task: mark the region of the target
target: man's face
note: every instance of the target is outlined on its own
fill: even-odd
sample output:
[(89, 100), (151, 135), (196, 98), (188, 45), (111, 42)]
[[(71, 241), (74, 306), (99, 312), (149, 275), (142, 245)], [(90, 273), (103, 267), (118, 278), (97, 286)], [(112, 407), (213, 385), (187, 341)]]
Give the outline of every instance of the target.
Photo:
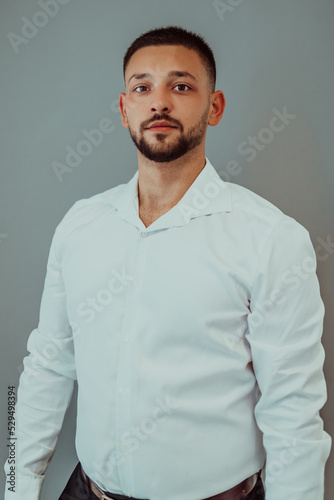
[[(126, 93), (120, 95), (120, 107), (123, 119), (122, 124), (129, 129), (130, 134), (138, 150), (147, 158), (155, 162), (169, 162), (181, 157), (205, 141), (205, 138), (211, 106), (207, 72), (197, 52), (182, 46), (153, 46), (140, 49), (131, 57), (125, 73)], [(158, 122), (156, 127), (151, 126)]]

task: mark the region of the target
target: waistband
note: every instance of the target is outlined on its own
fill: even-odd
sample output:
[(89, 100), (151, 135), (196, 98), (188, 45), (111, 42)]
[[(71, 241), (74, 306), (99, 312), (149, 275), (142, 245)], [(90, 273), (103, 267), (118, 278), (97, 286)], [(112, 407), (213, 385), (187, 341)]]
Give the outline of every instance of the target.
[[(202, 500), (241, 500), (245, 498), (252, 490), (259, 479), (261, 470), (259, 471), (244, 480), (237, 485), (225, 491), (213, 496), (207, 498)], [(81, 471), (84, 478), (86, 482), (89, 486), (92, 492), (96, 495), (99, 500), (129, 500), (129, 497), (125, 496), (102, 491), (86, 474), (81, 465)], [(131, 500), (149, 500), (147, 499), (139, 499), (131, 497)]]

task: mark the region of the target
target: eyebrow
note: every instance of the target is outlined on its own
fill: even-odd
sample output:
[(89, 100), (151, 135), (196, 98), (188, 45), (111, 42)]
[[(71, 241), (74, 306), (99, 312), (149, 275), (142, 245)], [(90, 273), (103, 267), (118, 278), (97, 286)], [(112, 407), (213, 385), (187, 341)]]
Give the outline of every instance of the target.
[[(167, 76), (170, 78), (173, 77), (186, 77), (190, 78), (196, 82), (197, 82), (197, 80), (195, 76), (190, 73), (186, 71), (179, 71), (173, 70), (169, 72)], [(151, 79), (153, 78), (151, 74), (147, 73), (136, 73), (132, 75), (128, 81), (128, 83), (133, 79), (139, 80), (146, 79)]]

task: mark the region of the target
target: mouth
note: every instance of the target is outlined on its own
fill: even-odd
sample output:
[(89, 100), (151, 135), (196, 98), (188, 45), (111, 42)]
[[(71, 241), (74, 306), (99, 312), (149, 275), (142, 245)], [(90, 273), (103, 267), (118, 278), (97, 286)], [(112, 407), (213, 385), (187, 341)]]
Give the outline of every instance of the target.
[(158, 125), (160, 126), (153, 126), (146, 130), (157, 132), (166, 132), (170, 131), (174, 129), (176, 129), (176, 127), (163, 125)]
[(177, 128), (177, 127), (166, 121), (164, 121), (158, 122), (158, 121), (154, 123), (147, 129), (149, 130), (157, 132), (167, 132), (173, 129)]

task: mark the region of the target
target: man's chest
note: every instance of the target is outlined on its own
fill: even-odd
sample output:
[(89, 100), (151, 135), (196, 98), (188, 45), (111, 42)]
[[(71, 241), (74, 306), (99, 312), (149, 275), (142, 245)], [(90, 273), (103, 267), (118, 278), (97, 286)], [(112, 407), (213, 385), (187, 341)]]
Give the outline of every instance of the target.
[(252, 270), (249, 265), (250, 259), (235, 238), (227, 233), (224, 237), (209, 229), (207, 234), (188, 226), (158, 231), (140, 232), (136, 227), (115, 232), (106, 228), (100, 228), (89, 233), (78, 233), (64, 253), (62, 267), (69, 317), (77, 323), (83, 323), (88, 326), (97, 320), (104, 322), (122, 322), (125, 314), (146, 318), (146, 322), (157, 321), (170, 329), (183, 322), (190, 328), (198, 328), (199, 323), (212, 322), (219, 328), (228, 328), (241, 318), (245, 317), (249, 310), (249, 292), (252, 280)]

